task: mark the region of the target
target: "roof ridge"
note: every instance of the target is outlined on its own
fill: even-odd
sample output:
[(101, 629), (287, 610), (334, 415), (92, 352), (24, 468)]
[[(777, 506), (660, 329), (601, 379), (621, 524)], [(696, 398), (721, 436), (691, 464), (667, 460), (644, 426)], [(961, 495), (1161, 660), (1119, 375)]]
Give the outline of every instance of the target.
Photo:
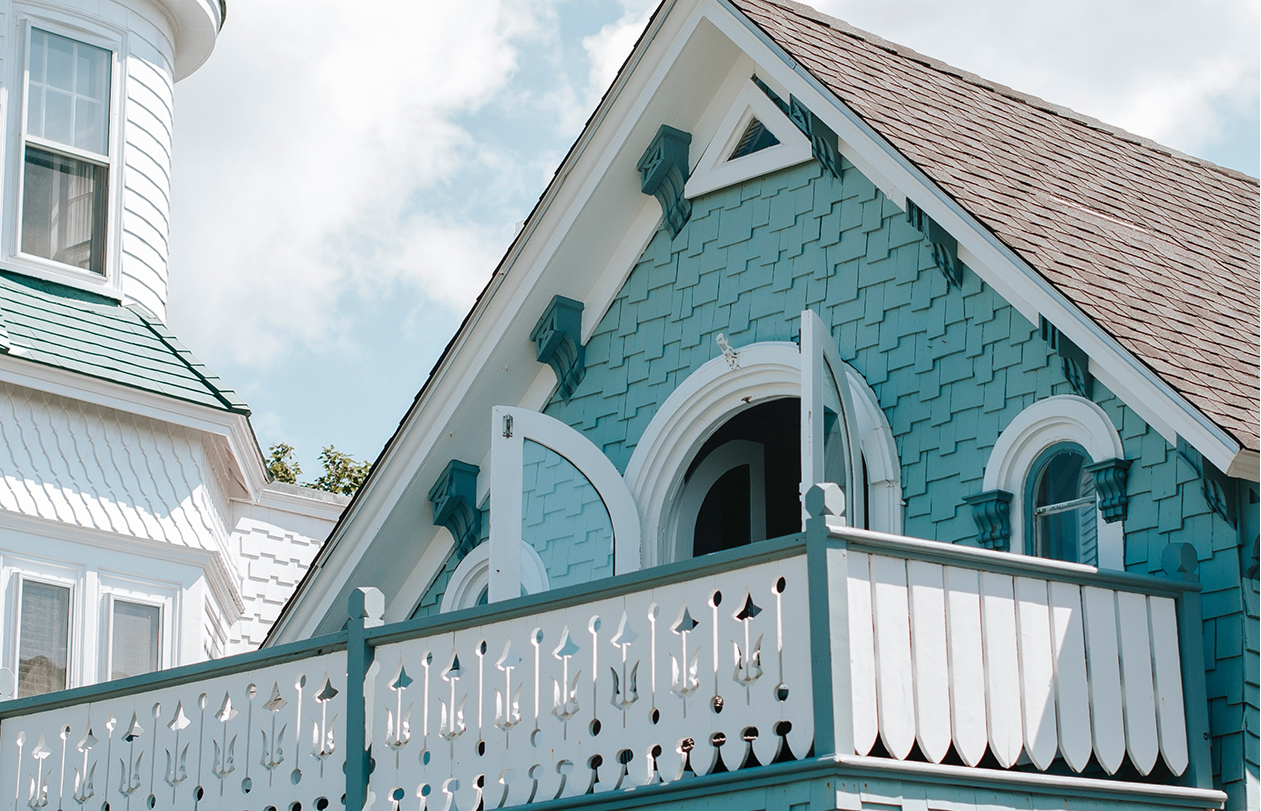
[(241, 413), (247, 416), (251, 413), (247, 404), (231, 389), (226, 387), (218, 376), (214, 374), (184, 346), (164, 324), (145, 308), (135, 303), (122, 305), (135, 314), (163, 343), (167, 345), (194, 375), (204, 383), (214, 396), (222, 402), (228, 410)]
[(1063, 106), (985, 78), (871, 33), (795, 0), (760, 0), (864, 42), (986, 90), (1117, 138), (1252, 184), (1261, 184), (1260, 180), (1238, 170), (1222, 166), (1206, 159), (1187, 154), (1153, 140)]

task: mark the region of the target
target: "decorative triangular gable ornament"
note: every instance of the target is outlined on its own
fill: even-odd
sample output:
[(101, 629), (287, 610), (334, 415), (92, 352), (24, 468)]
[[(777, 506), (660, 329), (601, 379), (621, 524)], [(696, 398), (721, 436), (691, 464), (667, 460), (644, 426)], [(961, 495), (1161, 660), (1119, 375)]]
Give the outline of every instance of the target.
[[(688, 179), (684, 191), (688, 199), (810, 160), (812, 156), (811, 144), (799, 130), (751, 80), (743, 86)], [(739, 157), (732, 158), (754, 119), (758, 120), (779, 143)]]

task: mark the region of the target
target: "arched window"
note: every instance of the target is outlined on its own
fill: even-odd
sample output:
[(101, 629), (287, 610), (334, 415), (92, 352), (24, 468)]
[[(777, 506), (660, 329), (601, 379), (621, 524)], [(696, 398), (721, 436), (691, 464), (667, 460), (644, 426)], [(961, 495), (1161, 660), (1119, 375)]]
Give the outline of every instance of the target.
[(1052, 559), (1093, 564), (1097, 562), (1097, 545), (1096, 496), (1093, 475), (1087, 468), (1091, 460), (1080, 446), (1070, 443), (1060, 443), (1049, 448), (1035, 461), (1027, 485), (1026, 503), (1030, 505), (1026, 549), (1028, 554)]

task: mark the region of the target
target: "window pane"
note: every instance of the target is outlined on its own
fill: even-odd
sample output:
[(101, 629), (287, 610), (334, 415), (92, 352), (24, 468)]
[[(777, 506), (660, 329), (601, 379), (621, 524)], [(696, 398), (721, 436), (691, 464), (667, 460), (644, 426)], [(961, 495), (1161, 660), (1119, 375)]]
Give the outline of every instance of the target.
[(110, 52), (105, 50), (33, 28), (31, 36), (31, 52), (29, 60), (28, 98), (32, 100), (27, 113), (27, 132), (31, 135), (89, 151), (103, 156), (108, 154), (108, 107), (110, 76)]
[(151, 672), (158, 669), (160, 636), (160, 607), (145, 605), (116, 600), (113, 604), (113, 628), (110, 679), (116, 679)]
[(27, 145), (26, 152), (21, 243), (23, 252), (103, 274), (104, 269), (107, 168), (63, 157)]
[(67, 682), (70, 588), (29, 581), (23, 581), (20, 611), (19, 696), (32, 696), (65, 689)]
[[(1085, 469), (1088, 461), (1084, 454), (1071, 450), (1063, 450), (1050, 456), (1038, 471), (1034, 489), (1034, 508), (1043, 512), (1034, 519), (1034, 555), (1072, 562), (1095, 564), (1097, 560), (1097, 543), (1095, 493), (1092, 474)], [(1065, 505), (1083, 499), (1090, 499), (1084, 503), (1070, 507)]]

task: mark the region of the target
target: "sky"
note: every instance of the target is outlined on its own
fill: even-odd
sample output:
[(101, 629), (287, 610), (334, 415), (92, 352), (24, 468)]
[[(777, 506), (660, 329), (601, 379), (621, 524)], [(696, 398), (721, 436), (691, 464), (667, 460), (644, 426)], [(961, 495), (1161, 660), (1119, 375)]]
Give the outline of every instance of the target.
[[(176, 86), (169, 323), (176, 335), (249, 404), (261, 447), (282, 441), (296, 447), (306, 481), (320, 474), (319, 449), (331, 444), (359, 459), (375, 459), (630, 49), (656, 3), (647, 0), (229, 0), (228, 19), (208, 63)], [(1260, 167), (1261, 21), (1254, 0), (954, 0), (816, 0), (815, 8), (927, 55), (1255, 177)]]

